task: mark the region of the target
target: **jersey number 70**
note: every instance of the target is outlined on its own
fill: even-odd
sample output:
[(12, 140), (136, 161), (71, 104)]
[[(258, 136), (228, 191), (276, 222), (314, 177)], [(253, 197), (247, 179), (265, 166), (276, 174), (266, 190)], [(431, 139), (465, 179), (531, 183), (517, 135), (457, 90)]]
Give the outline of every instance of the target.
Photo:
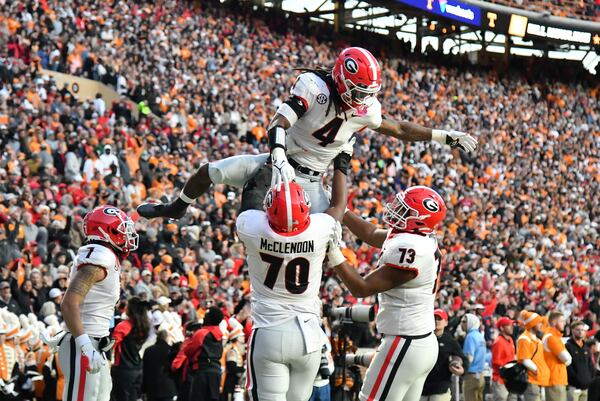
[[(285, 287), (291, 294), (301, 294), (306, 291), (309, 283), (308, 279), (309, 275), (310, 263), (307, 259), (301, 257), (297, 257), (288, 262), (285, 268)], [(268, 270), (265, 278), (264, 285), (270, 289), (274, 287), (283, 264), (284, 258), (260, 252), (261, 260), (269, 264)]]

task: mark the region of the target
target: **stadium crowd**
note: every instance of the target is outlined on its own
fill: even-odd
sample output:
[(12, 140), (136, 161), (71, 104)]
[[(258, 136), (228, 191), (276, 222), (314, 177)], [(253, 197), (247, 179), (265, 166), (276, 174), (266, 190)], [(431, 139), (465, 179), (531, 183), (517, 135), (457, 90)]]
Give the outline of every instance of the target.
[(548, 12), (552, 15), (562, 17), (587, 20), (596, 21), (600, 21), (600, 1), (596, 0), (536, 0), (532, 1), (514, 0), (490, 0), (490, 2), (518, 8), (522, 8), (527, 10), (541, 12)]
[[(268, 151), (264, 128), (293, 83), (298, 65), (330, 65), (340, 46), (292, 31), (281, 33), (250, 13), (237, 14), (207, 5), (194, 9), (184, 2), (170, 0), (151, 2), (47, 0), (41, 1), (0, 2), (0, 262), (0, 306), (5, 307), (0, 335), (22, 347), (20, 366), (34, 366), (47, 384), (45, 394), (38, 382), (21, 397), (59, 399), (60, 373), (50, 352), (41, 348), (36, 334), (60, 327), (60, 304), (74, 252), (82, 243), (81, 219), (94, 205), (113, 204), (135, 216), (141, 247), (122, 264), (122, 292), (116, 322), (134, 294), (151, 305), (160, 340), (171, 345), (183, 341), (182, 327), (201, 320), (212, 305), (221, 309), (227, 319), (228, 347), (224, 364), (231, 375), (243, 376), (243, 340), (249, 333), (248, 305), (249, 287), (243, 248), (234, 231), (240, 191), (219, 185), (198, 200), (186, 217), (176, 222), (138, 220), (134, 208), (146, 198), (165, 200), (175, 197), (188, 176), (202, 163), (238, 154)], [(379, 54), (384, 72), (384, 87), (380, 96), (386, 114), (430, 126), (458, 129), (478, 135), (480, 149), (472, 156), (427, 143), (401, 144), (371, 132), (359, 133), (352, 164), (349, 206), (364, 217), (380, 223), (383, 206), (398, 190), (414, 184), (430, 185), (445, 196), (449, 212), (442, 232), (443, 270), (438, 306), (446, 311), (454, 331), (465, 312), (476, 311), (481, 319), (488, 348), (497, 334), (496, 323), (500, 317), (517, 318), (523, 308), (543, 315), (552, 310), (562, 311), (569, 322), (584, 320), (590, 337), (598, 330), (597, 316), (600, 311), (600, 239), (598, 235), (600, 179), (598, 152), (600, 145), (600, 86), (527, 79), (479, 69), (457, 69)], [(41, 72), (42, 68), (88, 77), (112, 85), (124, 100), (108, 105), (101, 96), (85, 102)], [(378, 251), (344, 233), (344, 253), (360, 272), (367, 272), (376, 264)], [(333, 306), (375, 302), (354, 299), (329, 270), (323, 280), (322, 299)], [(358, 327), (352, 334), (356, 346), (374, 346), (377, 336), (373, 324)], [(229, 395), (239, 387), (238, 379), (230, 381)], [(30, 316), (20, 321), (7, 313)], [(11, 378), (5, 369), (0, 369), (6, 383)]]

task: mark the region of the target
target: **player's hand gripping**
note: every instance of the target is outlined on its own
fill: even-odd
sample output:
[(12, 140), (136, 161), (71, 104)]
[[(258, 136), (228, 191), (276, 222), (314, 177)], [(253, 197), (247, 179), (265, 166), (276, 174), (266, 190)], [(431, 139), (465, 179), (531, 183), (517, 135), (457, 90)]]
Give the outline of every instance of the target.
[(466, 152), (471, 152), (475, 150), (478, 144), (477, 140), (473, 137), (466, 133), (453, 130), (449, 131), (439, 130), (435, 130), (432, 134), (432, 139), (433, 139), (440, 143), (448, 145), (452, 148), (457, 148), (461, 149)]
[(85, 363), (84, 367), (89, 374), (94, 374), (98, 373), (103, 366), (106, 365), (106, 361), (100, 352), (95, 349), (90, 339), (87, 334), (83, 334), (75, 339), (76, 344), (80, 349), (83, 357), (82, 359), (82, 363)]
[(271, 188), (279, 188), (281, 184), (288, 184), (295, 179), (295, 172), (294, 168), (290, 165), (286, 156), (284, 149), (280, 148), (274, 148), (271, 154), (273, 171), (272, 172), (272, 179)]

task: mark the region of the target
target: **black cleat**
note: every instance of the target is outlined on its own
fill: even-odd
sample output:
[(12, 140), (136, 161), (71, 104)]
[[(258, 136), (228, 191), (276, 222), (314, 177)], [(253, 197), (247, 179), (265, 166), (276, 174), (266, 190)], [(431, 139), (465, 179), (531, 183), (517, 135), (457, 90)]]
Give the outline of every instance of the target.
[(178, 199), (173, 202), (168, 204), (154, 203), (143, 203), (137, 207), (137, 212), (143, 217), (148, 219), (155, 218), (163, 218), (178, 219), (182, 218), (185, 214), (187, 209), (188, 204)]

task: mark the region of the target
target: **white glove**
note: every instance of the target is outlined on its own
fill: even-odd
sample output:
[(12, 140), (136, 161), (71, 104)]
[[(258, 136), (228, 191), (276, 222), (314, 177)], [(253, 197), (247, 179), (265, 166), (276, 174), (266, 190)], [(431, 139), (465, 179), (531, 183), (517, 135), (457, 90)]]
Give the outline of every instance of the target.
[(432, 130), (432, 139), (442, 144), (448, 145), (452, 148), (459, 148), (467, 152), (471, 152), (475, 150), (478, 144), (476, 139), (470, 135), (466, 133), (457, 131)]
[(341, 250), (339, 247), (339, 244), (334, 243), (335, 239), (331, 239), (329, 242), (328, 258), (330, 266), (334, 267), (339, 265), (346, 261), (346, 259)]
[(273, 150), (271, 154), (273, 171), (272, 172), (272, 180), (271, 187), (279, 189), (282, 183), (287, 185), (294, 180), (295, 176), (295, 172), (294, 168), (290, 165), (286, 156), (284, 149), (278, 147)]
[(95, 349), (90, 339), (87, 334), (83, 334), (75, 339), (76, 344), (80, 349), (83, 357), (82, 364), (87, 358), (87, 366), (84, 366), (90, 374), (95, 374), (99, 372), (102, 367), (106, 365), (106, 361), (100, 352)]
[(66, 335), (66, 332), (62, 331), (53, 336), (49, 336), (47, 331), (41, 331), (39, 335), (40, 338), (44, 344), (48, 345), (50, 349), (52, 352), (56, 352), (58, 348), (58, 345), (63, 337)]

